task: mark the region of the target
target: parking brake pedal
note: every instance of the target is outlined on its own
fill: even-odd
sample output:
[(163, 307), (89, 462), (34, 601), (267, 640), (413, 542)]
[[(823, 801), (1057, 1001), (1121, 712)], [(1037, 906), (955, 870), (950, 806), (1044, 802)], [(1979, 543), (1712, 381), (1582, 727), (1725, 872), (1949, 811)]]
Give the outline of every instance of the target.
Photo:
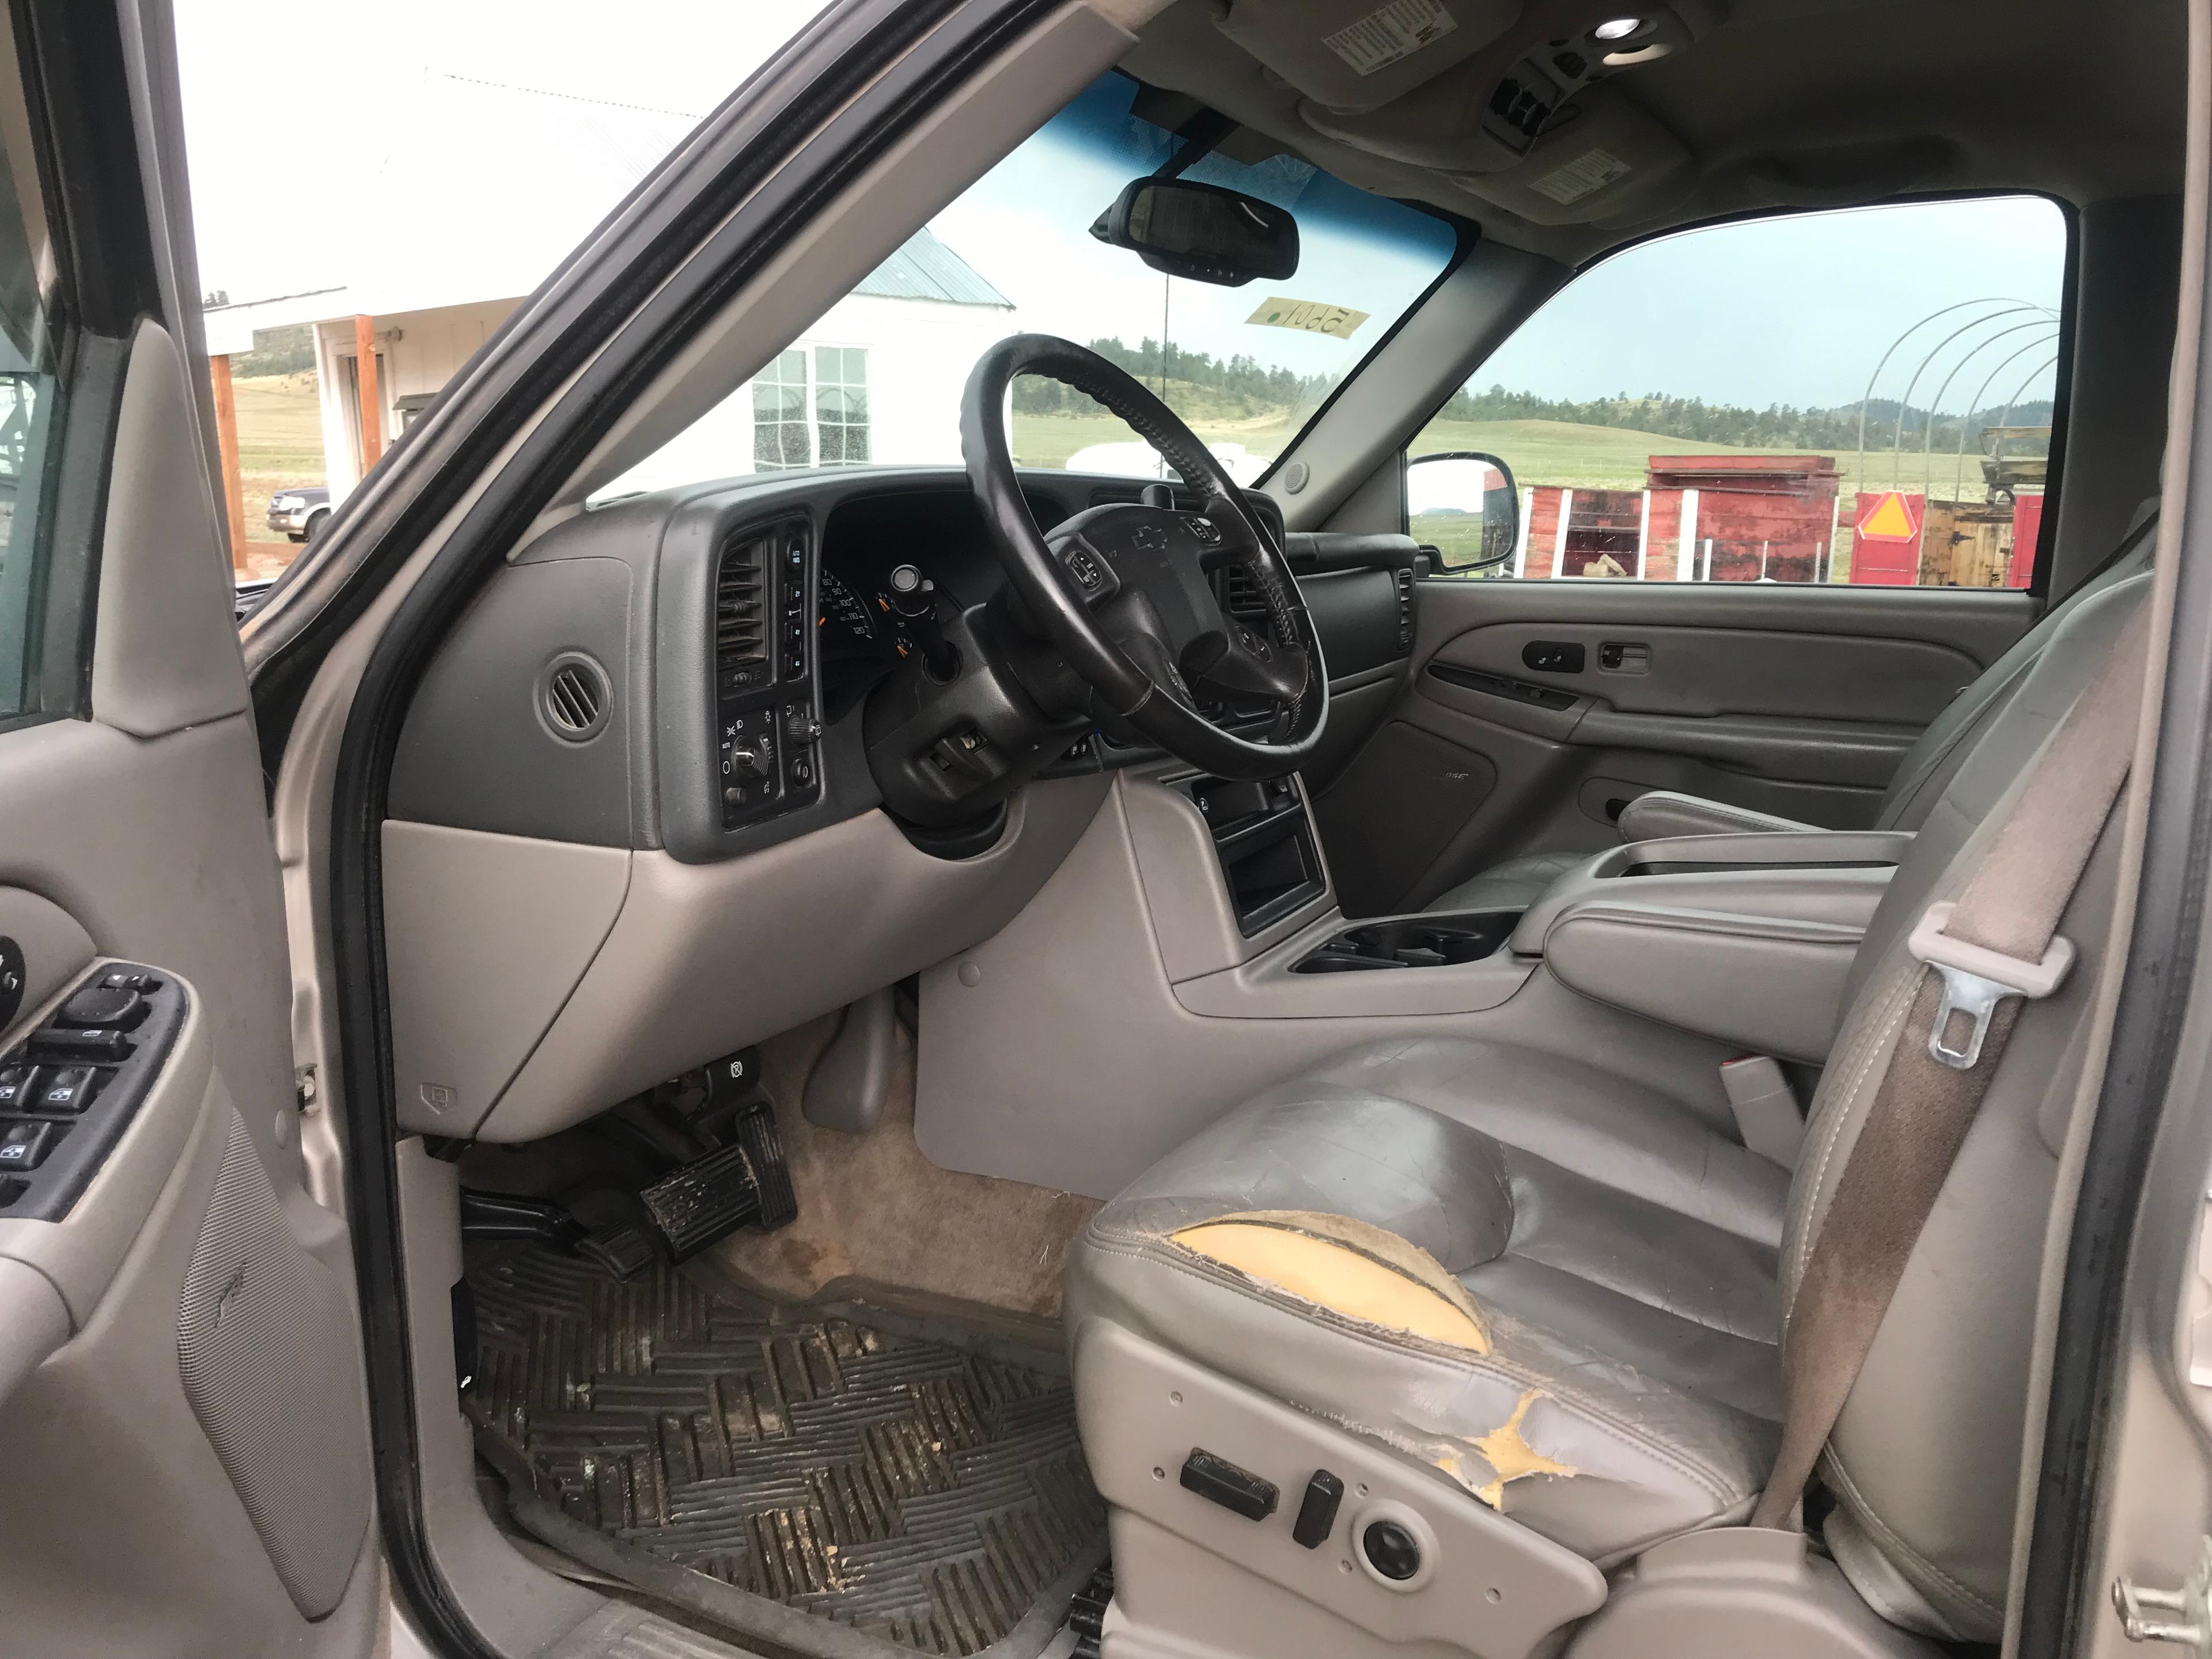
[[(756, 1087), (748, 1091), (726, 1121), (729, 1143), (672, 1172), (639, 1194), (667, 1245), (672, 1260), (682, 1261), (747, 1222), (769, 1231), (788, 1224), (798, 1214), (795, 1194), (769, 1098)], [(729, 1109), (718, 1097), (712, 1109), (718, 1119)]]
[(592, 1227), (560, 1205), (520, 1196), (465, 1188), (460, 1193), (461, 1232), (466, 1238), (518, 1238), (539, 1240), (592, 1261), (617, 1279), (627, 1281), (647, 1271), (654, 1258), (654, 1245), (650, 1237), (641, 1226), (619, 1221)]

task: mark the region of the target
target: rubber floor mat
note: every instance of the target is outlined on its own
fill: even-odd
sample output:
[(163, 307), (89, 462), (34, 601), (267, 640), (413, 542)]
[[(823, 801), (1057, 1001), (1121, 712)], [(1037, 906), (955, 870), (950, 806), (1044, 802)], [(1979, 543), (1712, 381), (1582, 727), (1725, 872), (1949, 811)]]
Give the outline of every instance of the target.
[(464, 1403), (489, 1456), (507, 1478), (515, 1517), (543, 1540), (592, 1565), (756, 1635), (791, 1636), (815, 1651), (852, 1653), (852, 1643), (805, 1641), (805, 1626), (763, 1624), (730, 1588), (919, 1652), (963, 1656), (1032, 1632), (1040, 1650), (1064, 1611), (1068, 1583), (1103, 1557), (1105, 1513), (1082, 1461), (1066, 1378), (953, 1346), (702, 1288), (664, 1263), (626, 1285), (586, 1261), (535, 1245), (471, 1250), (467, 1275), (477, 1311), (480, 1363)]

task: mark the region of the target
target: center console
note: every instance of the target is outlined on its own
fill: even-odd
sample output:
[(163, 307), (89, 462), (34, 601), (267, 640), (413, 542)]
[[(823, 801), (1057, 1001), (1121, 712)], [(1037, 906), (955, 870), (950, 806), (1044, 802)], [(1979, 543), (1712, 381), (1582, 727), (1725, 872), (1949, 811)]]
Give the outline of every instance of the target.
[(1328, 894), (1328, 882), (1304, 800), (1294, 780), (1286, 777), (1259, 781), (1239, 781), (1200, 775), (1172, 785), (1194, 804), (1208, 828), (1238, 930), (1249, 939)]
[(1431, 968), (1482, 961), (1505, 945), (1522, 915), (1518, 911), (1489, 911), (1449, 915), (1404, 916), (1360, 925), (1338, 933), (1295, 963), (1291, 971), (1302, 975)]

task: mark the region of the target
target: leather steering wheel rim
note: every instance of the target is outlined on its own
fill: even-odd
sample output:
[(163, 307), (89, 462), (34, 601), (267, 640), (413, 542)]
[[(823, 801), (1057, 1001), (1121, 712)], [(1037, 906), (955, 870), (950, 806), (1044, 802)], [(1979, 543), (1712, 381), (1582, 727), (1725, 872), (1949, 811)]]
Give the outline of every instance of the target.
[[(1000, 340), (979, 357), (963, 391), (960, 428), (966, 470), (988, 533), (1012, 586), (1069, 667), (1111, 708), (1173, 757), (1218, 775), (1238, 779), (1270, 778), (1295, 770), (1315, 752), (1328, 714), (1328, 675), (1316, 631), (1281, 549), (1240, 489), (1205, 446), (1161, 400), (1121, 368), (1073, 342), (1047, 335), (1023, 333)], [(1203, 514), (1237, 544), (1229, 562), (1244, 564), (1265, 602), (1274, 648), (1304, 656), (1304, 682), (1290, 702), (1290, 727), (1279, 740), (1258, 742), (1218, 726), (1187, 700), (1181, 686), (1162, 684), (1104, 631), (1048, 546), (1019, 487), (1005, 412), (1008, 387), (1020, 374), (1042, 374), (1083, 392), (1121, 417), (1205, 498)]]

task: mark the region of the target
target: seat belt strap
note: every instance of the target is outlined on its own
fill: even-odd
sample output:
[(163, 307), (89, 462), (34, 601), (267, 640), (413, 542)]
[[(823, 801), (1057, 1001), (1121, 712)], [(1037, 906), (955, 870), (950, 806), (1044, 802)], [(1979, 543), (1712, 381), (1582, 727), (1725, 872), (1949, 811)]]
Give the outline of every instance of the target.
[(1750, 1524), (1795, 1529), (1800, 1498), (1869, 1352), (1911, 1255), (1996, 1073), (2022, 1000), (2048, 996), (2063, 981), (2075, 955), (2057, 929), (2127, 778), (2141, 703), (2150, 606), (2146, 600), (2115, 642), (2109, 658), (2040, 752), (1957, 902), (1930, 906), (1907, 946), (1925, 966), (1909, 1015), (1828, 1206), (1785, 1325), (1781, 1351), (1785, 1408), (1780, 1452)]

